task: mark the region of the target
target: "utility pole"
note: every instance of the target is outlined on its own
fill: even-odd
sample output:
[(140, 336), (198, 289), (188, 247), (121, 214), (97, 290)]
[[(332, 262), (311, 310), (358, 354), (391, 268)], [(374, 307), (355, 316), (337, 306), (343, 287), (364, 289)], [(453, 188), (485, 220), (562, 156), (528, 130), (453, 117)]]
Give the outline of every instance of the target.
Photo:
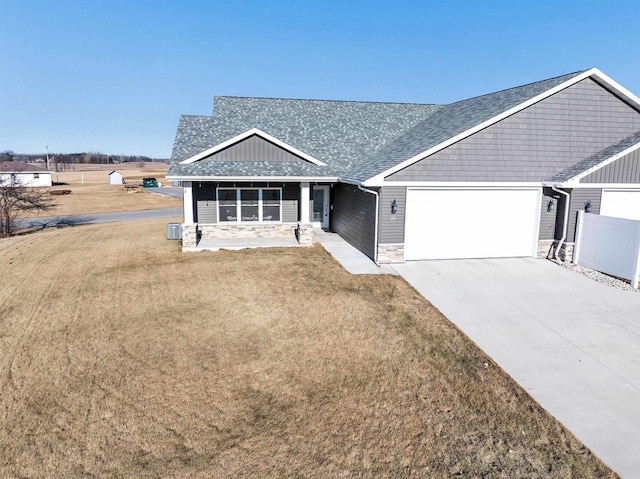
[(50, 160), (49, 162), (49, 157), (48, 146), (45, 146), (46, 158), (46, 169), (49, 170)]

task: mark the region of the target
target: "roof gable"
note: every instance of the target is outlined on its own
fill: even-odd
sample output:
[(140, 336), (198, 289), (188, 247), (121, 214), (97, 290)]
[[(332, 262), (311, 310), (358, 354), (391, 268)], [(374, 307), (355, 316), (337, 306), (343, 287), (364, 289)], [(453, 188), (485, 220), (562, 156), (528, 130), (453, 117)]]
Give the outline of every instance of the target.
[[(259, 144), (263, 146), (266, 143), (280, 149), (279, 154), (271, 155), (275, 158), (279, 158), (275, 161), (282, 161), (283, 157), (282, 152), (283, 150), (294, 156), (305, 160), (316, 165), (325, 166), (324, 163), (288, 144), (256, 128), (253, 128), (216, 145), (195, 155), (180, 162), (183, 165), (188, 165), (200, 161), (205, 158), (215, 159), (216, 156), (220, 157), (222, 153), (250, 139), (258, 137), (263, 141)], [(253, 161), (266, 161), (262, 158), (254, 158)]]
[(587, 78), (591, 78), (601, 86), (608, 90), (636, 109), (640, 109), (640, 99), (596, 68), (585, 70), (497, 92), (448, 105), (379, 151), (368, 161), (355, 168), (350, 174), (351, 178), (363, 181), (365, 185), (372, 186), (381, 184), (386, 177), (489, 126), (494, 124), (542, 100)]

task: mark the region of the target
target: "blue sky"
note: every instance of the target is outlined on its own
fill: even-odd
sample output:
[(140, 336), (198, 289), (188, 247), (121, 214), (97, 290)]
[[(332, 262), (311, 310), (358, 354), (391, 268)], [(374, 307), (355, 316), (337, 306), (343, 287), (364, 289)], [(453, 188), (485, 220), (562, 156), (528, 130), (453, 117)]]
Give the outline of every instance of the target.
[(46, 144), (52, 152), (97, 151), (112, 154), (135, 154), (169, 158), (179, 114), (210, 114), (213, 95), (228, 95), (436, 103), (449, 102), (595, 66), (635, 93), (640, 95), (640, 1), (630, 1), (360, 1), (142, 1), (138, 0), (68, 1), (0, 0), (0, 149), (26, 153), (43, 152)]

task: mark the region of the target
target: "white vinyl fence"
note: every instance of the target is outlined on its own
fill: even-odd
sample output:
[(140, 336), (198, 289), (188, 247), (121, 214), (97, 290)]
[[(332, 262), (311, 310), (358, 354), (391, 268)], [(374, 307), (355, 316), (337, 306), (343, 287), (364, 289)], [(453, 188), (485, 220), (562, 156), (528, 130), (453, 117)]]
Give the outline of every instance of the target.
[(573, 263), (611, 275), (630, 280), (633, 287), (638, 289), (640, 273), (640, 220), (633, 220), (585, 213), (580, 210), (578, 217)]

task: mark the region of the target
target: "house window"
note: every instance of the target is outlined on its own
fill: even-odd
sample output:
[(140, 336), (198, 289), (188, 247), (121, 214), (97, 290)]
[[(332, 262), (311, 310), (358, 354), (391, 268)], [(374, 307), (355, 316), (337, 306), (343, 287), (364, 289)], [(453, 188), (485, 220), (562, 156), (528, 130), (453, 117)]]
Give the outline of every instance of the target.
[(254, 190), (240, 189), (241, 203), (241, 222), (248, 222), (259, 221), (259, 190)]
[(219, 213), (219, 221), (224, 222), (237, 221), (238, 216), (237, 213), (237, 189), (218, 189)]
[(263, 189), (262, 192), (262, 207), (263, 221), (280, 221), (281, 195), (281, 190), (275, 190)]
[(39, 179), (40, 176), (39, 173), (34, 173), (34, 179)]
[(225, 188), (219, 188), (218, 193), (219, 215), (219, 222), (277, 222), (281, 221), (281, 202), (282, 192), (280, 188), (237, 188), (233, 189)]

